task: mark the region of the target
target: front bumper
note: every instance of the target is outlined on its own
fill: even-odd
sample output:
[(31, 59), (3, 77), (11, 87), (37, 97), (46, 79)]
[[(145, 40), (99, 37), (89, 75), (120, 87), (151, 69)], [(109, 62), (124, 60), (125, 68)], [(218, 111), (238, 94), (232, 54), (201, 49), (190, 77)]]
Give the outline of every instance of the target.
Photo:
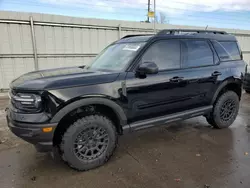
[[(15, 113), (8, 109), (6, 109), (6, 113), (7, 113), (6, 117), (8, 126), (13, 133), (17, 136), (30, 143), (34, 145), (39, 152), (47, 152), (52, 151), (53, 147), (53, 137), (55, 129), (57, 125), (57, 123), (38, 123), (40, 124), (34, 123), (25, 123), (16, 121), (12, 119), (13, 115), (10, 114), (13, 113), (16, 115)], [(52, 127), (52, 131), (48, 132), (43, 132), (42, 128), (46, 128), (48, 127)]]
[(248, 90), (250, 91), (250, 74), (248, 73), (246, 73), (243, 80), (243, 89)]

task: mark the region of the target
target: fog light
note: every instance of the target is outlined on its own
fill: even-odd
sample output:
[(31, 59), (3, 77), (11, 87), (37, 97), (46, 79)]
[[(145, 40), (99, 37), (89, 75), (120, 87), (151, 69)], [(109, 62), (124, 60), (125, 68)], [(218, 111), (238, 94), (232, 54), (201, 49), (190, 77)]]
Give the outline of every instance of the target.
[(51, 127), (45, 127), (47, 128), (42, 128), (42, 131), (48, 133), (46, 132), (50, 132), (54, 129)]

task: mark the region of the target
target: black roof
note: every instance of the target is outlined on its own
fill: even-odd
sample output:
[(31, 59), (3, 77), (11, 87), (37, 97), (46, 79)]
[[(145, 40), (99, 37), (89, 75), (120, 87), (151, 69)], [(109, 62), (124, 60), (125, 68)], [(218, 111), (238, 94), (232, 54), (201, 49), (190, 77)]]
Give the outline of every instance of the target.
[(176, 39), (181, 38), (192, 39), (190, 38), (203, 39), (208, 39), (220, 41), (237, 41), (236, 37), (233, 35), (229, 34), (224, 31), (220, 31), (202, 30), (183, 30), (179, 29), (175, 30), (173, 29), (169, 29), (171, 30), (162, 30), (156, 34), (154, 35), (128, 35), (117, 41), (117, 43), (130, 42), (145, 42), (152, 38), (176, 38)]

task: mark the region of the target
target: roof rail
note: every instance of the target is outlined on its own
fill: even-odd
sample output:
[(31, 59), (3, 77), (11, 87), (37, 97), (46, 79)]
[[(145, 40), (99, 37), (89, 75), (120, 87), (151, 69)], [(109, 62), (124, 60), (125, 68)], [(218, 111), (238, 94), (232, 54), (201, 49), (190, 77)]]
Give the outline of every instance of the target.
[(133, 37), (142, 36), (149, 36), (154, 34), (136, 34), (134, 35), (127, 35), (121, 38), (122, 39)]
[(202, 30), (186, 29), (165, 29), (160, 31), (156, 34), (158, 35), (173, 34), (188, 33), (196, 33), (211, 34), (227, 34), (227, 32), (223, 31), (207, 30)]

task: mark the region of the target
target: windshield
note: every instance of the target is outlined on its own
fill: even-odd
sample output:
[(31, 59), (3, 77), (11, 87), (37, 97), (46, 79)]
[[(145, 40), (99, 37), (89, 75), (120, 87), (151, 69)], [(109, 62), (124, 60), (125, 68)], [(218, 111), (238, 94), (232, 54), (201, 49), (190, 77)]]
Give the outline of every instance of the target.
[(111, 45), (102, 51), (88, 68), (89, 69), (97, 69), (102, 70), (100, 69), (115, 71), (120, 71), (125, 68), (126, 65), (134, 58), (137, 53), (138, 50), (144, 46), (145, 42), (143, 42), (138, 43), (120, 43)]

